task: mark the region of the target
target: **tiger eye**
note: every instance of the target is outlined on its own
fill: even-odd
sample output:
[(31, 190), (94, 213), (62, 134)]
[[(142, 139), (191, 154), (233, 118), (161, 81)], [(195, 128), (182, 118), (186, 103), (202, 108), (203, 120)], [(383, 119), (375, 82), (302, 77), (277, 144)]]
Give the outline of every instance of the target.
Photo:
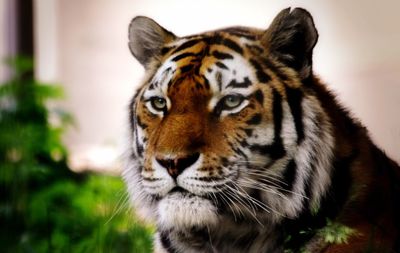
[(166, 106), (166, 100), (164, 98), (158, 97), (153, 97), (151, 100), (151, 105), (152, 105), (154, 109), (162, 111), (163, 110), (165, 110)]
[(224, 98), (224, 103), (225, 107), (230, 108), (234, 108), (240, 105), (244, 98), (238, 95), (229, 95)]

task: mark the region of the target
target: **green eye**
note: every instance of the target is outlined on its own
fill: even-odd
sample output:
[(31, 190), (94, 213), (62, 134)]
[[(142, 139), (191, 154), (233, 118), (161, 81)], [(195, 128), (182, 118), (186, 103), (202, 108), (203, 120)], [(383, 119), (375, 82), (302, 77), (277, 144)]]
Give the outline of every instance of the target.
[(165, 99), (160, 97), (155, 97), (151, 98), (151, 104), (153, 108), (160, 111), (164, 111), (166, 108), (167, 104)]
[(243, 101), (243, 97), (239, 95), (229, 95), (225, 97), (223, 101), (224, 103), (224, 107), (227, 109), (232, 109), (239, 106), (242, 102)]

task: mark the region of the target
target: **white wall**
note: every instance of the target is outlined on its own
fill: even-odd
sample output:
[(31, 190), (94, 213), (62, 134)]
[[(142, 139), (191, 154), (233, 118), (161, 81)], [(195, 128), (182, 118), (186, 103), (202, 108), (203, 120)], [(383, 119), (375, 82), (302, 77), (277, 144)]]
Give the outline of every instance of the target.
[(60, 79), (58, 60), (59, 50), (61, 50), (58, 39), (59, 39), (58, 30), (60, 28), (58, 24), (59, 18), (59, 14), (58, 1), (52, 0), (34, 0), (34, 28), (35, 44), (34, 42), (36, 56), (35, 61), (35, 76), (43, 82), (51, 83), (56, 82)]
[(0, 84), (7, 80), (11, 75), (10, 71), (4, 63), (4, 60), (15, 55), (17, 49), (16, 22), (16, 5), (14, 0), (0, 0)]
[[(245, 1), (233, 0), (218, 1), (150, 0), (57, 0), (57, 49), (58, 81), (65, 86), (68, 96), (65, 107), (74, 113), (79, 127), (70, 131), (65, 139), (79, 161), (87, 159), (97, 161), (109, 154), (112, 161), (112, 151), (114, 147), (121, 147), (124, 132), (127, 128), (127, 104), (143, 73), (142, 67), (131, 56), (127, 47), (127, 28), (130, 21), (135, 15), (148, 15), (178, 35), (186, 35), (220, 27), (234, 25), (245, 25), (266, 28), (273, 18), (282, 8), (300, 6), (306, 8), (313, 14), (320, 36), (315, 52), (314, 60), (316, 72), (338, 93), (341, 100), (352, 109), (370, 130), (374, 139), (394, 158), (400, 162), (400, 123), (397, 111), (400, 106), (400, 18), (398, 12), (400, 1), (394, 0), (359, 0), (353, 1), (335, 0), (327, 1), (309, 0), (299, 1), (249, 0)], [(106, 149), (98, 149), (99, 145)]]
[[(0, 61), (5, 58), (6, 52), (5, 43), (4, 39), (6, 27), (6, 21), (5, 16), (6, 8), (5, 1), (0, 1)], [(3, 64), (0, 63), (0, 83), (2, 83), (5, 79), (5, 72), (4, 74), (5, 69), (3, 65)]]

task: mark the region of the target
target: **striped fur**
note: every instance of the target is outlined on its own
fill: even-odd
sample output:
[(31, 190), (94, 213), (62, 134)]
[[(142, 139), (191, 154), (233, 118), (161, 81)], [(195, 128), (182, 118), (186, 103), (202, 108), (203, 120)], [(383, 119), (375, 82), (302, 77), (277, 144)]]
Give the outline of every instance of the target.
[[(282, 10), (267, 30), (241, 27), (233, 27), (186, 37), (177, 37), (147, 17), (136, 17), (130, 25), (129, 44), (132, 54), (146, 67), (146, 75), (130, 106), (131, 141), (124, 173), (124, 178), (135, 208), (156, 224), (155, 252), (298, 252), (306, 250), (313, 252), (399, 252), (399, 167), (372, 143), (365, 128), (337, 103), (334, 97), (312, 72), (312, 51), (318, 36), (312, 18), (307, 11), (298, 8)], [(327, 241), (322, 231), (332, 222), (351, 228), (354, 232), (348, 235), (345, 243), (332, 243)]]

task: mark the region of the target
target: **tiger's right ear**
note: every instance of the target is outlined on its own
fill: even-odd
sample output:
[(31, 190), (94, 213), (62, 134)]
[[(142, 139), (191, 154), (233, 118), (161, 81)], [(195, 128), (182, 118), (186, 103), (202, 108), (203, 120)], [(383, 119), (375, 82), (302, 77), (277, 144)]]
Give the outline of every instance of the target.
[(177, 38), (174, 34), (165, 29), (153, 20), (147, 17), (141, 16), (136, 16), (131, 22), (129, 26), (129, 48), (131, 52), (138, 61), (146, 68), (148, 68), (150, 61), (160, 56), (162, 47), (167, 43), (172, 41)]

